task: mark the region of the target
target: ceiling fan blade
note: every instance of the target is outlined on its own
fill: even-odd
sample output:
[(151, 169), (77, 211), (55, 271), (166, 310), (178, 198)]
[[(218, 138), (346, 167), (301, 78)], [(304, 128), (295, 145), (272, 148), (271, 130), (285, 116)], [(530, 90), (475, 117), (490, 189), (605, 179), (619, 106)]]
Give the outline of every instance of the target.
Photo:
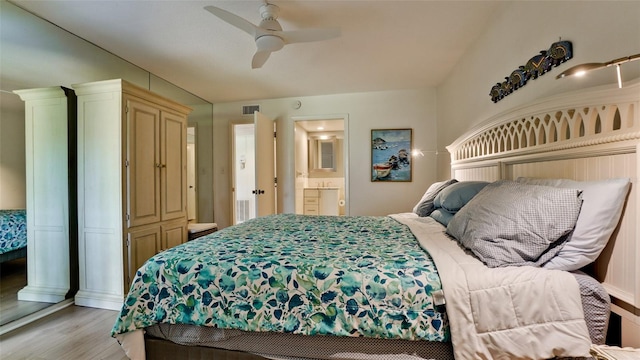
[(340, 28), (325, 28), (323, 29), (310, 29), (291, 31), (286, 31), (278, 32), (278, 35), (282, 37), (282, 38), (286, 44), (319, 41), (326, 40), (338, 37), (342, 34)]
[(260, 34), (264, 31), (257, 26), (246, 20), (245, 19), (227, 11), (214, 6), (207, 6), (203, 8), (208, 11), (222, 20), (244, 31), (255, 38), (259, 34)]
[(271, 53), (271, 51), (264, 51), (258, 50), (254, 55), (252, 61), (252, 69), (261, 68), (267, 60), (269, 57)]

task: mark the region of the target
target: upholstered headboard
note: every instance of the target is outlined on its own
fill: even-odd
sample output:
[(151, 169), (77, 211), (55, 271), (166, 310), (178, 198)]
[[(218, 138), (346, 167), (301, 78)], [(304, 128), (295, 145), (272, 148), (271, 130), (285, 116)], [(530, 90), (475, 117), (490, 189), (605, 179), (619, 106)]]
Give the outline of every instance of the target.
[(605, 249), (589, 272), (602, 282), (612, 298), (614, 312), (631, 320), (636, 324), (640, 324), (640, 220), (640, 203), (638, 185), (640, 174), (640, 82), (636, 81), (622, 89), (612, 86), (598, 87), (560, 95), (520, 107), (487, 120), (459, 138), (447, 148), (451, 155), (451, 165), (452, 177), (461, 180), (484, 180), (515, 179), (519, 177), (564, 178), (582, 181), (601, 180), (609, 178), (631, 178), (631, 188), (624, 207), (621, 221)]

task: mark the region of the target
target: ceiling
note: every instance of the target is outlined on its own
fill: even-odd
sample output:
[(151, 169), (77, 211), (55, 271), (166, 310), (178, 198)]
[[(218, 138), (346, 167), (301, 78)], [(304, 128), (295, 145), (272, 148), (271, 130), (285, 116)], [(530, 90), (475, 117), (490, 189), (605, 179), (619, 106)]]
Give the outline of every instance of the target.
[(344, 120), (331, 120), (319, 119), (317, 120), (306, 120), (296, 121), (297, 126), (298, 125), (306, 131), (310, 133), (329, 132), (344, 131)]
[(287, 45), (272, 55), (261, 69), (251, 69), (251, 60), (255, 51), (255, 44), (251, 36), (221, 20), (202, 8), (208, 5), (218, 6), (257, 25), (261, 19), (258, 10), (263, 1), (191, 1), (51, 0), (47, 1), (9, 0), (14, 4), (124, 59), (213, 103), (276, 98), (432, 87), (439, 85), (449, 74), (464, 53), (489, 24), (492, 18), (508, 1), (410, 1), (399, 0), (379, 1), (360, 0), (342, 1), (327, 0), (270, 1), (280, 7), (279, 21), (285, 31), (309, 28), (337, 27), (341, 29), (341, 37), (325, 41)]

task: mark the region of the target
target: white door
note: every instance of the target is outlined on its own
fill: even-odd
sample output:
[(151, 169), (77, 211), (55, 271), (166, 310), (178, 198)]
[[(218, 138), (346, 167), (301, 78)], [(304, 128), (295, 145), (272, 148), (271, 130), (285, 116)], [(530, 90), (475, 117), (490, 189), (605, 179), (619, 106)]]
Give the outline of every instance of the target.
[(258, 111), (254, 112), (255, 140), (255, 182), (256, 186), (253, 191), (255, 196), (256, 210), (257, 217), (274, 214), (276, 210), (275, 167), (274, 144), (274, 121)]
[(242, 123), (238, 124), (232, 124), (232, 151), (233, 165), (231, 168), (233, 181), (232, 194), (232, 204), (233, 224), (239, 224), (256, 216), (255, 205), (255, 195), (251, 192), (256, 189), (255, 177), (255, 125), (252, 123)]
[(195, 185), (196, 181), (195, 166), (195, 143), (187, 143), (187, 148), (187, 205), (188, 221), (196, 220), (196, 189)]

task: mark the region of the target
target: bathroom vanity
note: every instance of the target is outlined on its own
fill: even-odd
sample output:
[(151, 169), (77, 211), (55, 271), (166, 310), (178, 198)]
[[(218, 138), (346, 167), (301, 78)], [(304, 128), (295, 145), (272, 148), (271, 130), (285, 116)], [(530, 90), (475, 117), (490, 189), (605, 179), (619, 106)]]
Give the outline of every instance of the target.
[(314, 188), (304, 188), (304, 215), (339, 215), (339, 188), (335, 187), (318, 187)]

